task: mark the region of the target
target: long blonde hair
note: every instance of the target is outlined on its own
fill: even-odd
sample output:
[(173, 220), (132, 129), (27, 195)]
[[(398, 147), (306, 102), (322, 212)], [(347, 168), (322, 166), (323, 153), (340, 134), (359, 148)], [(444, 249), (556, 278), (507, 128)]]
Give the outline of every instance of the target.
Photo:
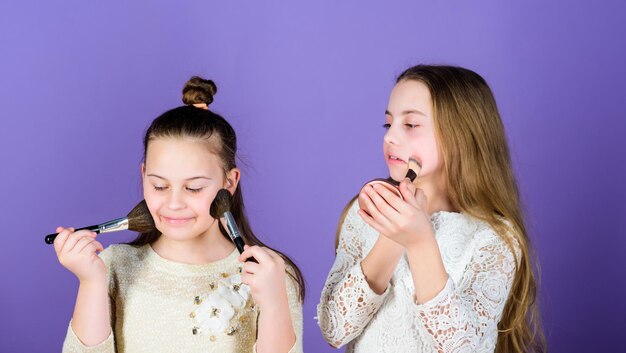
[[(533, 253), (524, 222), (517, 183), (514, 176), (504, 129), (492, 91), (482, 77), (473, 71), (458, 67), (447, 66), (419, 65), (406, 69), (396, 81), (413, 80), (426, 84), (431, 94), (435, 127), (443, 157), (445, 181), (449, 199), (454, 209), (488, 222), (508, 245), (516, 258), (516, 274), (498, 326), (499, 332), (496, 353), (546, 352), (545, 338), (542, 331), (540, 317), (536, 302), (537, 286), (531, 258)], [(520, 251), (515, 252), (516, 244)]]

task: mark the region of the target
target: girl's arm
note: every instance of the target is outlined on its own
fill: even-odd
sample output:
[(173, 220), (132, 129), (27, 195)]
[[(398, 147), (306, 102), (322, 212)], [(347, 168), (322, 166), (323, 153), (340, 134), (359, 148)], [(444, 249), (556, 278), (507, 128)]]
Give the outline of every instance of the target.
[(516, 265), (513, 254), (504, 241), (489, 227), (473, 235), (477, 242), (472, 258), (458, 286), (449, 278), (444, 268), (442, 258), (426, 209), (427, 201), (423, 191), (412, 189), (410, 183), (403, 181), (400, 186), (405, 202), (386, 190), (376, 188), (370, 192), (372, 216), (361, 214), (365, 221), (384, 235), (403, 245), (406, 249), (415, 288), (416, 317), (416, 326), (423, 327), (435, 350), (440, 352), (455, 351), (493, 351), (497, 338), (497, 324), (500, 318), (514, 279)]
[(258, 246), (246, 247), (244, 252), (240, 256), (240, 261), (244, 261), (250, 257), (254, 257), (259, 263), (247, 262), (243, 265), (242, 282), (250, 287), (251, 292), (259, 311), (257, 339), (255, 346), (255, 352), (264, 353), (291, 353), (302, 352), (302, 305), (299, 299), (295, 286), (290, 277), (286, 275), (285, 261), (279, 255), (270, 249)]
[(484, 233), (475, 235), (480, 241), (458, 285), (448, 278), (443, 289), (433, 298), (425, 302), (416, 301), (416, 326), (423, 327), (434, 349), (439, 352), (456, 351), (494, 351), (497, 339), (497, 327), (514, 280), (516, 265), (513, 254), (504, 241), (489, 228)]
[[(365, 243), (364, 239), (372, 230), (360, 220), (357, 214), (358, 207), (355, 202), (349, 209), (341, 228), (335, 261), (331, 269), (323, 289), (318, 307), (318, 323), (324, 337), (328, 343), (335, 347), (339, 347), (351, 341), (359, 335), (367, 325), (380, 307), (387, 293), (388, 284), (392, 274), (402, 254), (394, 244), (390, 244), (388, 240), (379, 238), (370, 253), (366, 255)], [(385, 260), (383, 251), (389, 251)]]
[(383, 236), (379, 236), (371, 250), (363, 260), (361, 264), (362, 271), (367, 282), (371, 289), (377, 294), (383, 294), (388, 286), (395, 270), (404, 252), (404, 247)]
[(64, 229), (60, 227), (56, 230), (60, 233), (55, 240), (54, 246), (60, 263), (76, 275), (80, 282), (74, 312), (64, 347), (64, 351), (68, 352), (83, 351), (95, 351), (87, 348), (97, 346), (97, 352), (113, 352), (113, 342), (110, 321), (110, 310), (108, 290), (107, 268), (104, 261), (96, 252), (104, 250), (102, 245), (95, 240), (95, 233), (84, 231), (75, 232), (71, 229)]

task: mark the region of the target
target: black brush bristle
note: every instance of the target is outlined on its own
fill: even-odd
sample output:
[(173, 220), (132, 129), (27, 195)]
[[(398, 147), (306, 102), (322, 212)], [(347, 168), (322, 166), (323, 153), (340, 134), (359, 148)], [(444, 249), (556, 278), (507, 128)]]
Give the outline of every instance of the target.
[(220, 189), (216, 195), (211, 205), (210, 209), (210, 213), (212, 217), (218, 219), (222, 217), (225, 212), (230, 211), (231, 201), (232, 196), (229, 191), (225, 189)]
[(135, 206), (127, 215), (129, 223), (129, 230), (136, 231), (142, 233), (147, 233), (155, 230), (155, 226), (154, 221), (147, 207), (145, 200), (143, 200)]
[(410, 158), (409, 161), (409, 168), (406, 174), (405, 178), (409, 178), (412, 183), (418, 176), (421, 169), (421, 163), (416, 160), (417, 159)]

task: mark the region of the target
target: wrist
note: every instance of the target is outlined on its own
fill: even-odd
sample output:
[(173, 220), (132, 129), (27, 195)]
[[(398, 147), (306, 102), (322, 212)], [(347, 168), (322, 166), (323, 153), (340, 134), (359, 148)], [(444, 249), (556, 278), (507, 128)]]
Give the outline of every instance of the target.
[(287, 298), (287, 294), (286, 289), (280, 292), (281, 294), (270, 296), (269, 300), (257, 301), (257, 306), (259, 307), (259, 311), (272, 315), (279, 315), (285, 312), (289, 312), (289, 301)]
[(103, 288), (107, 289), (108, 285), (107, 281), (105, 276), (105, 278), (85, 279), (80, 279), (79, 277), (79, 286), (86, 289), (99, 289)]
[(414, 253), (418, 253), (424, 251), (425, 249), (436, 248), (438, 249), (438, 244), (435, 237), (434, 231), (430, 230), (423, 234), (416, 235), (411, 239), (413, 240), (405, 245), (407, 254)]
[(276, 317), (284, 314), (289, 312), (289, 307), (287, 298), (283, 298), (281, 297), (276, 299), (265, 303), (257, 303), (260, 312), (261, 312), (272, 317)]

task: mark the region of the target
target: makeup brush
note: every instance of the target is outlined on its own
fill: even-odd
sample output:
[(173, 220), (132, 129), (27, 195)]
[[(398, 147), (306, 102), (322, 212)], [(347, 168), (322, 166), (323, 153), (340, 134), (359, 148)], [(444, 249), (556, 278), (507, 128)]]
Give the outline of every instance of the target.
[[(100, 224), (76, 229), (76, 231), (86, 229), (94, 232), (98, 234), (126, 230), (136, 231), (142, 233), (147, 233), (155, 229), (154, 221), (147, 207), (145, 200), (143, 200), (130, 211), (126, 217), (119, 218)], [(45, 237), (45, 242), (48, 244), (53, 244), (54, 240), (58, 235), (58, 232), (54, 234), (50, 234)]]
[[(377, 184), (383, 186), (388, 190), (394, 193), (403, 200), (403, 197), (399, 189), (399, 185), (400, 183), (394, 180), (391, 177), (387, 179), (379, 178), (370, 181), (365, 184), (362, 189), (369, 185), (373, 186)], [(420, 173), (422, 168), (421, 163), (416, 160), (415, 158), (411, 157), (408, 162), (408, 170), (405, 176), (407, 178), (412, 182), (418, 177)], [(359, 208), (369, 214), (369, 210), (365, 204), (361, 202), (361, 198), (358, 198)]]
[[(214, 200), (211, 205), (210, 210), (211, 216), (217, 219), (225, 218), (226, 224), (229, 234), (232, 240), (238, 249), (239, 253), (243, 253), (245, 244), (242, 237), (239, 229), (230, 210), (232, 199), (232, 197), (229, 191), (225, 189), (220, 189), (216, 195)], [(251, 257), (247, 261), (258, 262), (257, 260)]]
[(409, 169), (408, 170), (406, 175), (405, 178), (409, 178), (412, 183), (417, 178), (421, 171), (422, 167), (420, 162), (413, 158), (410, 158), (408, 164)]

